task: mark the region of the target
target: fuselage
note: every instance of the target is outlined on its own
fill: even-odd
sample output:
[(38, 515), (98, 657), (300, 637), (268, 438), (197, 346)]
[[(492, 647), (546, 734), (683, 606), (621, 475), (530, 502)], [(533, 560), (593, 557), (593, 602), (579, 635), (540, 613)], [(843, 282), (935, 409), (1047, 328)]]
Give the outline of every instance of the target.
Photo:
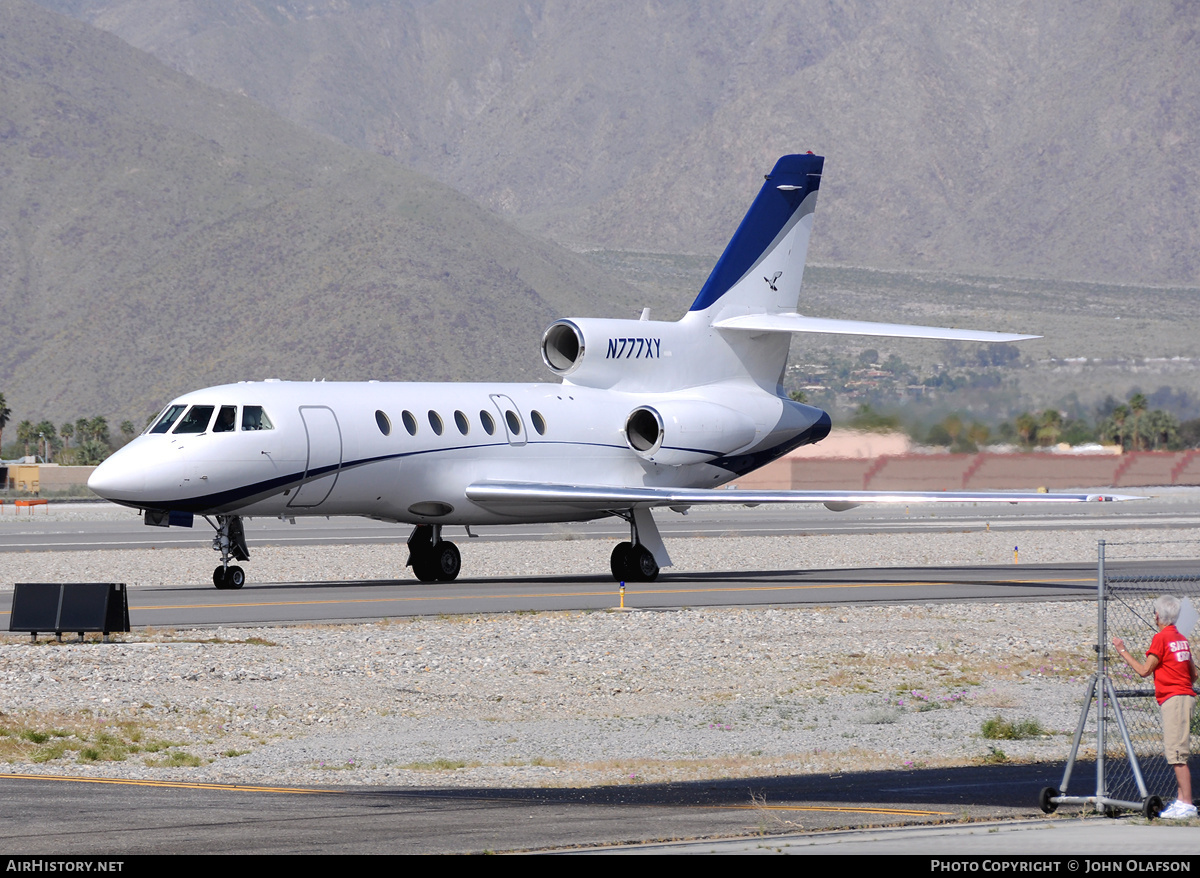
[[(829, 418), (823, 411), (783, 399), (746, 381), (670, 393), (632, 393), (563, 384), (323, 382), (264, 381), (225, 385), (192, 392), (173, 401), (147, 430), (102, 464), (89, 482), (94, 491), (116, 502), (143, 509), (252, 516), (353, 515), (417, 524), (475, 524), (578, 520), (580, 510), (547, 506), (527, 515), (497, 512), (466, 499), (466, 486), (489, 481), (657, 487), (715, 487), (804, 443), (820, 440), (828, 432)], [(686, 406), (689, 402), (737, 413), (743, 426), (734, 449), (701, 447), (721, 435), (722, 424), (693, 434), (701, 444), (677, 452), (695, 463), (663, 464), (639, 455), (628, 440), (627, 420), (638, 406)]]

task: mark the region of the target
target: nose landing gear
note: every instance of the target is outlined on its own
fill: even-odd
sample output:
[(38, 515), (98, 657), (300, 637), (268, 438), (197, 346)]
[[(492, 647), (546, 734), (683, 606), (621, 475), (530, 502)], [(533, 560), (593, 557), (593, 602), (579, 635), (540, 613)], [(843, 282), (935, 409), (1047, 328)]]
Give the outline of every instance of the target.
[(214, 526), (216, 530), (211, 547), (221, 553), (222, 564), (214, 569), (213, 580), (215, 587), (219, 589), (241, 589), (245, 582), (245, 572), (240, 566), (230, 566), (230, 560), (246, 561), (250, 559), (241, 516), (218, 515)]
[(417, 525), (407, 541), (410, 553), (407, 563), (421, 582), (448, 581), (456, 580), (461, 568), (461, 555), (455, 544), (441, 539), (441, 525)]

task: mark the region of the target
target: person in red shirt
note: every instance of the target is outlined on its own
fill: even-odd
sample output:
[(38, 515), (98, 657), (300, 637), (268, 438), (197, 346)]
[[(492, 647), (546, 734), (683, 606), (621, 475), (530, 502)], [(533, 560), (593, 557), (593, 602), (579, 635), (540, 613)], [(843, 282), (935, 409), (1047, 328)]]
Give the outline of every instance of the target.
[(1193, 685), (1197, 678), (1197, 672), (1188, 641), (1175, 627), (1180, 611), (1180, 599), (1164, 594), (1154, 601), (1155, 620), (1159, 629), (1146, 653), (1146, 661), (1140, 661), (1127, 651), (1124, 641), (1118, 637), (1113, 639), (1113, 644), (1119, 656), (1142, 678), (1154, 674), (1155, 695), (1162, 711), (1164, 743), (1167, 762), (1174, 767), (1178, 785), (1178, 799), (1161, 813), (1164, 818), (1184, 819), (1197, 817), (1197, 810), (1193, 802), (1190, 773), (1187, 763), (1189, 754), (1191, 714), (1196, 700)]

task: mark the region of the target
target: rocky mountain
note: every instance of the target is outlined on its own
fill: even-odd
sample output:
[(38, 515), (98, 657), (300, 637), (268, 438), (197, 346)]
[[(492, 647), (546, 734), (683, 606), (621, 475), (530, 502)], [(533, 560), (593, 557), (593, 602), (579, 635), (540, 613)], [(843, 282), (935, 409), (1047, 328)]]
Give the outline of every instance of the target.
[(530, 228), (572, 245), (716, 255), (733, 230), (762, 173), (784, 152), (812, 149), (829, 157), (813, 260), (872, 267), (945, 270), (1119, 283), (1193, 285), (1200, 281), (1200, 5), (1182, 0), (1063, 2), (1059, 0), (979, 0), (973, 3), (800, 0), (713, 0), (622, 0), (601, 4), (527, 0), (39, 0), (43, 5), (87, 20), (212, 86), (253, 99), (307, 128), (422, 171)]
[(17, 420), (63, 419), (95, 414), (142, 423), (172, 396), (199, 386), (249, 378), (421, 380), (548, 377), (536, 346), (543, 326), (564, 313), (635, 316), (640, 302), (634, 291), (557, 245), (530, 237), (454, 190), (388, 158), (363, 152), (287, 122), (257, 102), (198, 83), (108, 33), (20, 0), (1, 0), (0, 5), (0, 314), (0, 387)]

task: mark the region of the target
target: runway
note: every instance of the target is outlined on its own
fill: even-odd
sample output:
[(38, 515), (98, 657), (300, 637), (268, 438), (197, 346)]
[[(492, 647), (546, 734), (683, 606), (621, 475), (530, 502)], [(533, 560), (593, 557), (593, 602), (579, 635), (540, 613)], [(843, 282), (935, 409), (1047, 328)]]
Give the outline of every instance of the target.
[[(619, 585), (606, 576), (505, 579), (465, 579), (450, 583), (425, 584), (413, 580), (288, 583), (256, 583), (237, 592), (219, 591), (210, 586), (140, 587), (129, 588), (130, 619), (133, 627), (243, 625), (362, 621), (408, 616), (627, 608), (656, 611), (699, 606), (814, 605), (966, 601), (1091, 599), (1095, 592), (1095, 568), (1070, 565), (1040, 565), (1024, 567), (932, 568), (876, 568), (855, 570), (735, 572), (661, 576), (657, 582), (627, 584), (623, 597)], [(1165, 573), (1195, 569), (1179, 562), (1161, 562), (1154, 571)], [(0, 594), (0, 614), (8, 615), (13, 593)]]
[[(10, 776), (0, 779), (9, 808), (3, 834), (7, 850), (31, 853), (288, 852), (436, 853), (559, 849), (583, 845), (908, 824), (1037, 817), (1036, 790), (1061, 779), (1061, 765), (1002, 765), (827, 775), (811, 775), (585, 789), (239, 788), (210, 784), (117, 783)], [(331, 579), (311, 582), (255, 581), (239, 592), (220, 592), (208, 585), (137, 583), (128, 591), (134, 628), (348, 622), (400, 617), (615, 608), (623, 598), (609, 576), (465, 576), (455, 583), (427, 585), (408, 578)], [(664, 573), (657, 582), (627, 586), (624, 606), (661, 612), (704, 606), (900, 604), (983, 601), (1091, 600), (1095, 589), (1095, 564), (1079, 562), (765, 570), (749, 568)], [(1190, 505), (1171, 500), (1088, 509), (1074, 519), (990, 509), (986, 518), (976, 509), (874, 513), (856, 518), (814, 509), (783, 515), (776, 510), (713, 510), (710, 515), (661, 516), (667, 541), (740, 534), (824, 536), (1024, 530), (1177, 530), (1200, 523)], [(0, 532), (0, 552), (53, 554), (87, 551), (116, 559), (126, 550), (203, 548), (208, 531), (146, 528), (133, 516), (120, 521), (8, 521)], [(275, 545), (402, 544), (406, 529), (372, 522), (321, 519), (291, 524), (275, 521), (251, 523), (252, 549)], [(571, 526), (569, 553), (594, 552), (624, 533), (615, 522)], [(562, 528), (483, 532), (476, 544), (563, 541)], [(1138, 562), (1156, 572), (1194, 572), (1197, 561)], [(0, 594), (0, 611), (8, 612), (10, 592)], [(207, 557), (180, 550), (180, 558)]]
[[(918, 826), (967, 820), (1026, 819), (1039, 815), (1030, 792), (1061, 780), (1061, 765), (1021, 765), (765, 778), (583, 789), (465, 789), (275, 788), (0, 776), (9, 815), (0, 828), (0, 844), (12, 854), (101, 854), (105, 855), (225, 853), (291, 854), (302, 853), (430, 854), (562, 850), (585, 851), (596, 845), (757, 836), (761, 845), (780, 833), (815, 832), (862, 826)], [(1058, 832), (1056, 855), (1075, 852), (1064, 832)], [(1078, 812), (1056, 823), (1064, 828), (1079, 824)], [(1103, 853), (1089, 841), (1088, 853)]]
[[(1016, 530), (1064, 530), (1200, 528), (1200, 503), (1189, 502), (1197, 493), (1180, 491), (1138, 501), (1113, 504), (1052, 504), (1035, 508), (1013, 504), (984, 504), (865, 508), (835, 514), (818, 504), (783, 508), (774, 506), (693, 508), (686, 516), (663, 510), (655, 514), (664, 539), (703, 537), (899, 533), (947, 533), (965, 529)], [(76, 518), (53, 517), (43, 512), (0, 512), (0, 552), (119, 550), (205, 547), (211, 541), (212, 529), (200, 518), (193, 528), (144, 527), (137, 512), (105, 503), (64, 507)], [(253, 546), (388, 544), (406, 541), (410, 527), (353, 517), (327, 518), (316, 516), (285, 520), (266, 518), (246, 519), (247, 541)], [(627, 538), (628, 526), (614, 518), (553, 525), (510, 525), (472, 528), (472, 533), (484, 541)], [(458, 540), (466, 536), (462, 527), (446, 528), (447, 538)]]
[[(404, 567), (406, 527), (354, 518), (255, 519), (246, 524), (252, 555), (247, 586), (239, 591), (218, 591), (206, 579), (216, 555), (206, 558), (212, 530), (200, 519), (194, 528), (145, 527), (134, 512), (105, 504), (95, 509), (67, 507), (69, 515), (7, 519), (0, 528), (0, 554), (56, 558), (91, 552), (93, 576), (124, 578), (107, 568), (132, 557), (164, 557), (159, 550), (180, 550), (175, 583), (144, 577), (138, 564), (125, 565), (133, 626), (263, 625), (331, 621), (343, 622), (426, 615), (629, 608), (662, 610), (704, 606), (823, 605), (957, 601), (1084, 599), (1095, 593), (1095, 562), (833, 567), (817, 564), (780, 569), (756, 568), (754, 556), (733, 567), (737, 552), (730, 552), (723, 569), (667, 568), (654, 583), (627, 583), (624, 593), (604, 571), (608, 544), (627, 535), (624, 523), (611, 519), (567, 525), (534, 525), (472, 529), (473, 537), (447, 527), (447, 535), (464, 547), (464, 573), (453, 583), (419, 583)], [(686, 516), (661, 511), (657, 517), (669, 549), (693, 542), (716, 548), (743, 537), (890, 539), (936, 535), (1073, 532), (1101, 536), (1116, 529), (1153, 535), (1200, 527), (1200, 504), (1184, 502), (1191, 495), (1171, 495), (1135, 503), (1066, 505), (1036, 510), (1008, 505), (876, 509), (834, 513), (819, 506), (788, 509), (731, 507), (698, 510)], [(265, 568), (261, 552), (295, 552), (298, 547), (332, 547), (391, 556), (384, 579), (373, 569), (358, 578), (302, 576), (303, 582), (280, 578), (309, 572), (302, 559)], [(488, 553), (488, 547), (556, 547), (565, 562), (589, 573), (564, 573), (524, 575), (519, 551), (512, 576), (471, 575), (480, 568), (467, 560), (469, 551)], [(1174, 560), (1148, 563), (1155, 573), (1189, 572), (1196, 565)], [(0, 592), (0, 614), (10, 609), (11, 592)]]

